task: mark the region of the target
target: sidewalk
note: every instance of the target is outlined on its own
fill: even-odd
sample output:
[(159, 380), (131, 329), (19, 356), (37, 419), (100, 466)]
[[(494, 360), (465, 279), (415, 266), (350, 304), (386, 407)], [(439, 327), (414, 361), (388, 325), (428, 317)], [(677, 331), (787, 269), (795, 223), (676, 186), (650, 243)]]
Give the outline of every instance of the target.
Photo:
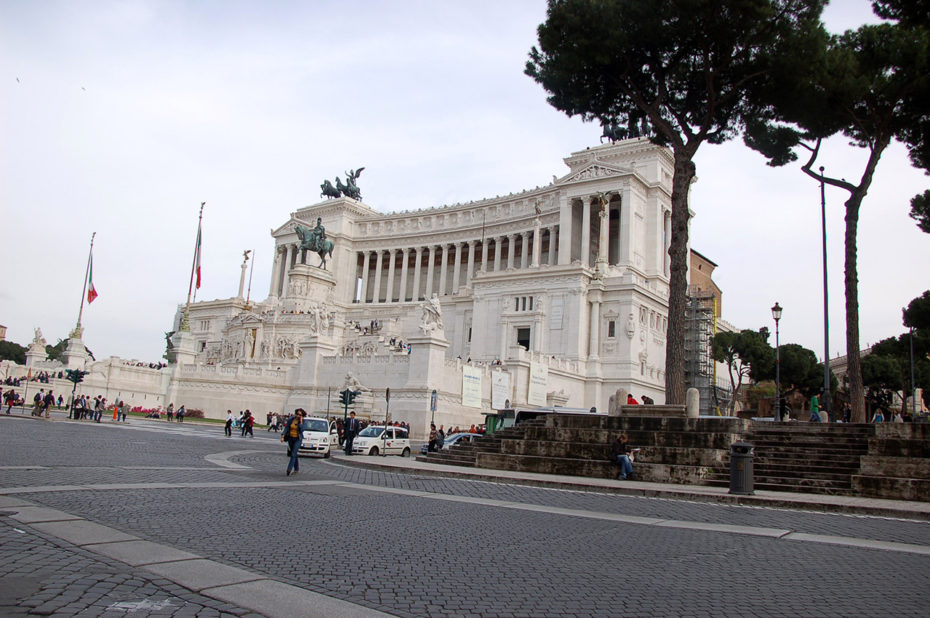
[(820, 512), (868, 515), (930, 521), (930, 502), (920, 502), (846, 496), (766, 491), (760, 490), (751, 495), (731, 495), (726, 487), (672, 484), (557, 475), (466, 467), (420, 462), (413, 456), (406, 458), (394, 456), (381, 457), (360, 455), (348, 457), (335, 449), (331, 455), (335, 461), (346, 465), (388, 472), (445, 477), (452, 477), (491, 482), (513, 483), (532, 486), (579, 491), (593, 491), (626, 495), (752, 506), (791, 509)]

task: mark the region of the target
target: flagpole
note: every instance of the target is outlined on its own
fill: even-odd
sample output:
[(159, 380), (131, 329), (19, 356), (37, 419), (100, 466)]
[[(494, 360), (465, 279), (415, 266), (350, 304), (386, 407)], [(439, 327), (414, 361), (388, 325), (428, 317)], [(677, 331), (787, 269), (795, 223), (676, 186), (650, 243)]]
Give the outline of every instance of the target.
[(190, 331), (189, 316), (189, 310), (191, 302), (191, 297), (196, 266), (198, 259), (198, 254), (200, 250), (201, 238), (201, 231), (202, 215), (205, 202), (202, 201), (199, 214), (197, 237), (194, 250), (189, 287), (186, 304), (180, 327), (182, 331)]
[(81, 298), (81, 302), (76, 326), (74, 330), (71, 334), (72, 337), (80, 339), (82, 336), (82, 329), (81, 324), (83, 309), (91, 263), (93, 246), (96, 232), (93, 232), (92, 235), (89, 252)]
[(250, 270), (248, 288), (246, 302), (245, 306), (247, 310), (250, 306), (249, 302), (250, 298), (250, 293), (255, 260), (254, 248), (251, 253), (252, 258), (252, 262)]

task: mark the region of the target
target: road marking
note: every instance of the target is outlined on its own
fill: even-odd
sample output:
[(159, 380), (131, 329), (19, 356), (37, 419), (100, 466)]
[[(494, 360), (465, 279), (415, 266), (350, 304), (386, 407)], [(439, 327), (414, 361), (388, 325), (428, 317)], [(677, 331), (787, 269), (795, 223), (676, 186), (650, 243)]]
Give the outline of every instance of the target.
[(252, 469), (251, 466), (242, 465), (229, 461), (230, 458), (243, 455), (266, 452), (264, 451), (244, 450), (246, 451), (229, 451), (221, 453), (211, 454), (205, 456), (204, 459), (209, 462), (221, 467), (233, 469)]

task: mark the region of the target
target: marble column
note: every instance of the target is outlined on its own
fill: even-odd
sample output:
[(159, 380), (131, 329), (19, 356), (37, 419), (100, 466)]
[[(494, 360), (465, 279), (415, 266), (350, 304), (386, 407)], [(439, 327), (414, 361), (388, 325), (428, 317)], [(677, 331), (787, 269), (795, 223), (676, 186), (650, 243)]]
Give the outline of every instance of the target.
[(365, 251), (363, 259), (361, 293), (359, 303), (367, 303), (367, 294), (369, 283), (370, 255), (370, 251)]
[(299, 258), (300, 264), (306, 264), (306, 256), (307, 250), (301, 247), (300, 252), (300, 256)]
[(400, 291), (398, 297), (400, 302), (406, 302), (408, 274), (409, 248), (403, 248), (401, 251), (401, 255), (402, 263), (401, 268)]
[(440, 297), (447, 294), (447, 279), (448, 257), (448, 253), (449, 247), (448, 243), (443, 243), (441, 247), (441, 254), (440, 277), (439, 288), (438, 292)]
[(393, 303), (394, 280), (395, 276), (395, 249), (390, 249), (388, 252), (388, 274), (386, 296), (386, 303)]
[(556, 264), (556, 248), (558, 240), (557, 231), (558, 230), (557, 226), (548, 227), (549, 235), (549, 246), (548, 263), (550, 266)]
[(434, 266), (436, 249), (435, 245), (432, 245), (427, 248), (428, 252), (428, 258), (427, 279), (425, 296), (427, 299), (431, 297), (433, 292), (434, 272)]
[(514, 269), (515, 253), (515, 244), (516, 234), (507, 235), (508, 243), (507, 269)]
[(494, 238), (495, 246), (494, 272), (500, 271), (500, 264), (502, 257), (502, 235)]
[(591, 296), (590, 307), (589, 340), (589, 354), (588, 356), (590, 360), (597, 360), (599, 357), (598, 351), (599, 343), (599, 315), (601, 300), (599, 294), (595, 296)]
[(524, 232), (518, 235), (521, 237), (521, 251), (520, 268), (525, 269), (529, 267), (528, 261), (529, 257), (530, 233), (528, 232)]
[(420, 298), (421, 279), (422, 257), (423, 247), (415, 247), (415, 261), (414, 272), (413, 289), (411, 295), (413, 302), (418, 302)]
[(590, 266), (590, 251), (591, 221), (590, 217), (591, 205), (589, 200), (583, 200), (582, 221), (581, 254), (581, 261), (584, 266)]
[(472, 240), (468, 242), (468, 252), (466, 276), (465, 286), (470, 288), (474, 270), (475, 246), (478, 241)]
[(463, 244), (462, 242), (456, 242), (454, 245), (454, 264), (452, 288), (452, 294), (455, 295), (458, 291), (460, 282), (461, 260), (461, 252)]
[(486, 238), (481, 241), (482, 247), (482, 256), (481, 263), (480, 272), (487, 272), (488, 250), (488, 239)]
[(269, 296), (273, 298), (278, 296), (278, 289), (279, 271), (281, 264), (281, 259), (279, 247), (275, 246), (273, 268), (271, 279), (269, 292)]
[(606, 273), (608, 262), (609, 222), (609, 207), (608, 203), (598, 205), (599, 229), (599, 234), (598, 255), (596, 261), (596, 268), (602, 274)]
[(383, 262), (383, 250), (378, 249), (376, 253), (375, 276), (372, 302), (376, 304), (380, 302), (381, 279)]
[(560, 199), (560, 208), (558, 236), (559, 241), (558, 260), (558, 265), (567, 265), (571, 263), (571, 247), (573, 210), (571, 200), (563, 196)]
[(533, 239), (533, 246), (531, 267), (539, 267), (541, 251), (541, 230), (540, 219), (537, 217), (534, 222)]

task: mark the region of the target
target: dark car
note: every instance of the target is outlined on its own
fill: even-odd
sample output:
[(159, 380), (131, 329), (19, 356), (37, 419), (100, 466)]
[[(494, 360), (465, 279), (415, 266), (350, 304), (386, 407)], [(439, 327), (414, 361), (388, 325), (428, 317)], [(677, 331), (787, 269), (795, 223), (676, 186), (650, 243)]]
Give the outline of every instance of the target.
[[(456, 444), (463, 443), (469, 443), (482, 436), (483, 434), (463, 432), (447, 435), (441, 448), (443, 450), (447, 449)], [(428, 451), (428, 444), (423, 444), (421, 447), (421, 454), (425, 455)]]

